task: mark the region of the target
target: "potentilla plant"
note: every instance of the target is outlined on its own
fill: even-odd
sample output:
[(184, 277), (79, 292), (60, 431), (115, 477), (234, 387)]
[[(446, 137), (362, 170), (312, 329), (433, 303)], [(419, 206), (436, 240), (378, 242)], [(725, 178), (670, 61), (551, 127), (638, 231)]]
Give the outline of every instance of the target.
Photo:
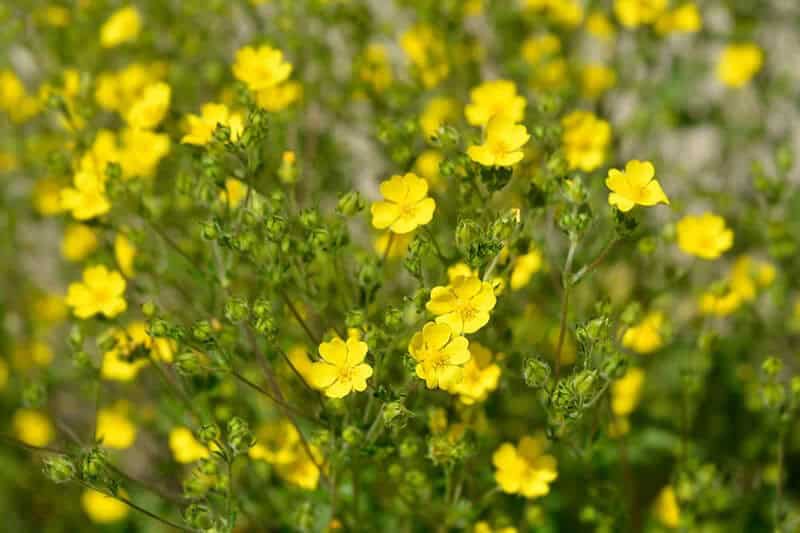
[(567, 0), (419, 0), (33, 1), (0, 5), (0, 176), (0, 407), (0, 507), (9, 531), (235, 531), (704, 532), (797, 531), (800, 527), (797, 414), (800, 393), (795, 357), (800, 333), (799, 196), (793, 146), (797, 146), (800, 6), (785, 1)]

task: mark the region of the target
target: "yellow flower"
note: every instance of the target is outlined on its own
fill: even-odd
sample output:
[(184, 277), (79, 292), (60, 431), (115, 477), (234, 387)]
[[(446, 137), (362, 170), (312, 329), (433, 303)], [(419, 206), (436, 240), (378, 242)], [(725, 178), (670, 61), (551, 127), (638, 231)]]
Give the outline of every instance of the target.
[(171, 89), (169, 85), (163, 82), (156, 82), (146, 87), (143, 93), (139, 99), (135, 101), (126, 115), (126, 120), (129, 125), (134, 128), (145, 129), (153, 129), (162, 121), (170, 105), (171, 93)]
[(521, 161), (525, 155), (521, 149), (528, 141), (530, 137), (525, 126), (520, 124), (515, 124), (500, 115), (491, 119), (486, 129), (486, 136), (483, 144), (470, 146), (467, 151), (470, 158), (474, 161), (484, 166), (500, 166), (509, 167)]
[(325, 395), (332, 398), (341, 398), (347, 395), (352, 391), (364, 391), (367, 386), (366, 380), (373, 374), (372, 367), (363, 362), (368, 350), (367, 344), (354, 338), (348, 338), (347, 342), (335, 337), (332, 341), (320, 343), (319, 350), (322, 361), (314, 362), (310, 371), (313, 385), (318, 388), (324, 390)]
[(760, 70), (763, 64), (763, 53), (760, 47), (753, 43), (744, 43), (740, 44), (732, 44), (725, 47), (721, 54), (717, 67), (717, 76), (720, 81), (727, 86), (737, 88), (741, 87), (748, 83)]
[(163, 338), (153, 338), (148, 335), (146, 324), (141, 321), (133, 321), (125, 328), (116, 330), (112, 332), (115, 342), (114, 347), (104, 353), (101, 369), (101, 375), (104, 379), (120, 381), (129, 381), (135, 379), (140, 369), (149, 363), (148, 355), (155, 359), (166, 362), (172, 362), (174, 347), (173, 341)]
[(129, 6), (120, 9), (113, 13), (102, 26), (100, 32), (100, 42), (103, 47), (107, 48), (111, 48), (136, 39), (140, 33), (141, 27), (141, 19), (138, 11), (135, 7)]
[(440, 170), (440, 164), (444, 159), (444, 155), (439, 150), (429, 149), (422, 152), (415, 161), (414, 170), (418, 175), (426, 179), (431, 185), (435, 189), (439, 190), (444, 189), (444, 185), (441, 181)]
[(389, 229), (396, 234), (406, 234), (431, 221), (436, 205), (435, 200), (427, 196), (428, 190), (428, 182), (411, 172), (404, 175), (395, 175), (380, 184), (380, 191), (385, 200), (373, 203), (371, 207), (372, 225), (377, 229)]
[(30, 409), (18, 409), (14, 414), (12, 420), (12, 426), (16, 437), (21, 441), (29, 445), (39, 447), (46, 446), (54, 439), (55, 433), (53, 425), (48, 416), (38, 410)]
[(418, 24), (411, 27), (400, 36), (400, 45), (405, 54), (409, 57), (416, 70), (417, 74), (426, 88), (433, 88), (448, 76), (450, 68), (447, 59), (447, 50), (445, 42), (441, 35), (431, 26), (424, 24)]
[(381, 44), (375, 43), (369, 43), (366, 48), (364, 54), (358, 73), (361, 80), (371, 86), (378, 93), (382, 92), (392, 84), (393, 76), (387, 48)]
[(663, 35), (674, 33), (694, 33), (699, 31), (702, 27), (702, 18), (697, 5), (693, 2), (689, 2), (665, 13), (656, 21), (655, 28), (658, 33)]
[(701, 313), (707, 315), (714, 315), (720, 317), (728, 316), (740, 308), (743, 302), (742, 295), (733, 290), (719, 294), (713, 291), (707, 291), (700, 296), (699, 307)]
[(598, 39), (609, 40), (615, 36), (616, 30), (606, 14), (599, 11), (593, 11), (586, 19), (586, 28), (587, 32)]
[(311, 374), (312, 362), (308, 355), (308, 352), (305, 346), (299, 344), (293, 346), (287, 350), (286, 354), (289, 361), (294, 368), (302, 377), (307, 383), (311, 384)]
[(169, 446), (176, 461), (183, 464), (192, 463), (209, 457), (210, 453), (208, 449), (203, 444), (196, 440), (190, 429), (185, 427), (177, 427), (172, 429), (169, 435)]
[(44, 322), (56, 323), (62, 321), (67, 315), (67, 310), (63, 296), (56, 294), (44, 294), (37, 297), (34, 302), (33, 307), (36, 318)]
[[(374, 250), (381, 257), (385, 256), (390, 259), (396, 259), (405, 256), (410, 243), (413, 238), (413, 234), (409, 233), (405, 234), (393, 234), (389, 231), (383, 233), (374, 240)], [(387, 247), (390, 243), (390, 235), (391, 237), (391, 248), (387, 251)]]
[(561, 49), (561, 42), (557, 35), (550, 33), (545, 33), (527, 39), (523, 42), (521, 50), (522, 56), (525, 61), (533, 66), (540, 66), (544, 61), (552, 59), (560, 53)]
[(93, 523), (94, 522), (100, 524), (109, 524), (121, 521), (128, 515), (129, 509), (127, 505), (117, 499), (97, 491), (90, 489), (86, 489), (82, 494), (81, 499), (82, 507)]
[(136, 438), (137, 428), (126, 415), (127, 405), (123, 403), (111, 407), (99, 409), (97, 414), (96, 431), (96, 438), (101, 441), (104, 447), (119, 449), (127, 449), (132, 445)]
[(602, 165), (605, 159), (605, 152), (611, 138), (611, 129), (609, 123), (597, 117), (591, 112), (578, 110), (570, 113), (562, 119), (563, 132), (562, 141), (569, 169), (579, 169), (586, 172), (591, 172)]
[(70, 224), (65, 230), (61, 245), (61, 252), (63, 257), (70, 261), (77, 262), (83, 260), (97, 248), (99, 242), (95, 231), (89, 226), (82, 224)]
[(524, 287), (529, 283), (532, 276), (541, 270), (543, 263), (543, 259), (540, 250), (536, 249), (532, 249), (526, 254), (521, 255), (516, 258), (511, 274), (510, 281), (511, 290), (518, 290)]
[(313, 490), (317, 487), (320, 475), (320, 471), (317, 465), (321, 463), (322, 455), (318, 448), (312, 444), (308, 445), (313, 456), (313, 460), (304, 447), (298, 451), (295, 460), (284, 464), (279, 464), (275, 465), (275, 469), (278, 475), (290, 483), (306, 490)]
[(75, 220), (88, 220), (107, 213), (111, 209), (111, 204), (105, 192), (105, 184), (104, 177), (88, 170), (78, 170), (73, 179), (73, 186), (61, 190), (60, 197), (61, 209), (70, 211)]
[(504, 443), (494, 452), (492, 460), (496, 469), (495, 479), (503, 492), (511, 494), (519, 494), (527, 498), (537, 498), (548, 494), (550, 489), (549, 485), (557, 478), (557, 463), (554, 457), (544, 453), (546, 442), (544, 438), (525, 436), (520, 440), (516, 449), (512, 443)]
[(629, 212), (635, 205), (652, 206), (661, 203), (669, 205), (669, 201), (659, 183), (655, 178), (655, 169), (652, 163), (648, 161), (631, 160), (627, 163), (624, 172), (617, 169), (609, 169), (606, 185), (611, 191), (608, 197), (609, 204), (616, 207), (623, 212)]
[(591, 64), (583, 67), (581, 74), (581, 79), (582, 89), (584, 97), (591, 99), (597, 98), (616, 85), (616, 74), (614, 70), (602, 64)]
[(129, 239), (122, 233), (117, 233), (114, 243), (114, 248), (115, 258), (121, 272), (128, 278), (134, 277), (134, 261), (137, 249)]
[(56, 179), (45, 179), (37, 180), (34, 186), (33, 193), (33, 201), (34, 207), (38, 213), (44, 216), (51, 216), (62, 212), (61, 193), (62, 188)]
[(426, 105), (420, 116), (420, 126), (426, 139), (430, 139), (436, 135), (440, 127), (444, 125), (449, 121), (455, 120), (458, 115), (458, 105), (455, 99), (443, 97), (434, 97)]
[(471, 90), (470, 95), (471, 101), (465, 108), (465, 115), (470, 125), (477, 126), (486, 126), (493, 117), (502, 117), (512, 123), (523, 121), (526, 104), (525, 98), (517, 94), (517, 89), (513, 81), (503, 80), (486, 81)]
[(287, 108), (296, 101), (300, 100), (303, 94), (303, 88), (300, 83), (293, 81), (289, 81), (279, 85), (259, 91), (256, 95), (256, 103), (262, 108), (271, 112), (277, 112)]
[(264, 45), (257, 48), (249, 46), (239, 49), (236, 53), (235, 62), (232, 68), (235, 77), (246, 84), (251, 91), (256, 92), (272, 88), (288, 79), (292, 71), (292, 65), (284, 60), (283, 51)]
[(619, 417), (626, 417), (635, 409), (639, 401), (641, 390), (645, 377), (644, 371), (638, 368), (632, 367), (619, 379), (613, 382), (611, 386), (611, 407), (613, 414)]
[(473, 342), (468, 345), (471, 358), (465, 365), (463, 369), (463, 379), (459, 382), (450, 384), (442, 388), (453, 394), (458, 395), (461, 402), (466, 405), (470, 405), (485, 401), (489, 394), (497, 388), (501, 372), (500, 366), (493, 363), (493, 355), (491, 351), (482, 345)]
[(755, 260), (749, 256), (743, 255), (736, 259), (724, 285), (712, 288), (701, 295), (699, 303), (700, 313), (708, 315), (713, 315), (721, 317), (729, 315), (740, 308), (744, 303), (752, 301), (756, 298), (759, 286), (764, 287), (770, 285), (774, 280), (776, 274), (774, 266), (768, 263)]
[(256, 444), (248, 450), (249, 457), (255, 460), (260, 459), (274, 465), (290, 463), (296, 459), (301, 447), (300, 437), (294, 425), (288, 420), (280, 420), (263, 425), (256, 434)]
[(624, 334), (622, 340), (623, 346), (641, 354), (649, 354), (659, 349), (663, 344), (663, 340), (660, 332), (664, 318), (662, 311), (655, 311), (646, 315), (640, 323), (627, 329)]
[(38, 366), (43, 367), (50, 365), (54, 356), (53, 351), (47, 343), (41, 340), (33, 340), (29, 342), (17, 345), (14, 350), (13, 355), (13, 362), (16, 367), (22, 369), (29, 368), (32, 363)]
[(44, 24), (54, 27), (64, 27), (68, 25), (70, 21), (70, 12), (68, 8), (61, 6), (51, 4), (43, 7), (37, 14)]
[(412, 338), (408, 348), (411, 357), (417, 362), (416, 369), (417, 376), (424, 379), (428, 388), (447, 388), (462, 380), (463, 365), (470, 360), (469, 343), (464, 336), (456, 336), (448, 325), (429, 322), (424, 325), (422, 330), (416, 333)]
[(123, 173), (123, 178), (128, 179), (135, 176), (148, 178), (154, 174), (161, 160), (169, 153), (171, 142), (168, 134), (161, 134), (146, 130), (131, 128), (126, 128), (121, 133), (122, 146), (118, 156)]
[(189, 132), (182, 138), (181, 142), (186, 144), (205, 145), (212, 139), (214, 131), (218, 125), (226, 126), (230, 128), (231, 132), (231, 138), (234, 142), (240, 137), (244, 126), (243, 120), (241, 115), (237, 113), (231, 113), (227, 107), (223, 104), (206, 103), (202, 108), (200, 116), (192, 114), (188, 115), (187, 120)]
[(476, 276), (461, 276), (452, 281), (450, 285), (433, 287), (426, 308), (437, 317), (436, 322), (448, 325), (455, 335), (463, 333), (469, 334), (477, 331), (488, 323), (490, 316), (490, 312), (496, 304), (496, 299), (492, 285), (486, 281), (482, 281)]
[(683, 252), (708, 260), (713, 260), (732, 247), (734, 236), (733, 231), (727, 228), (723, 217), (708, 212), (698, 216), (694, 215), (687, 215), (679, 221), (676, 228), (678, 245)]
[(666, 485), (659, 493), (654, 504), (654, 511), (657, 518), (665, 527), (672, 528), (677, 528), (680, 524), (680, 510), (674, 490), (671, 485)]
[(88, 318), (96, 314), (102, 314), (109, 318), (113, 318), (126, 310), (127, 304), (124, 298), (124, 294), (126, 287), (126, 280), (116, 271), (109, 271), (103, 264), (84, 269), (82, 282), (74, 282), (69, 285), (66, 300), (67, 305), (73, 308), (75, 316), (83, 319)]
[(667, 6), (668, 0), (614, 0), (614, 11), (619, 22), (624, 26), (631, 28), (636, 28), (642, 25), (649, 24), (655, 22), (662, 13), (666, 10)]

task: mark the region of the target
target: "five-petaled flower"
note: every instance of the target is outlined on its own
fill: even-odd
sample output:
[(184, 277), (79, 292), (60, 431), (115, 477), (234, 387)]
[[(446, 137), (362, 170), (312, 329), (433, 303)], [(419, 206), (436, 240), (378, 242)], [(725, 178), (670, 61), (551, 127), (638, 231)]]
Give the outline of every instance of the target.
[(274, 87), (288, 79), (292, 70), (292, 65), (284, 60), (283, 51), (265, 45), (258, 48), (247, 46), (237, 51), (233, 68), (233, 73), (236, 78), (246, 84), (251, 91), (257, 92)]
[(377, 229), (389, 229), (396, 234), (405, 234), (431, 221), (436, 205), (435, 200), (427, 196), (428, 190), (428, 185), (427, 181), (413, 173), (408, 173), (404, 175), (395, 175), (380, 184), (380, 192), (386, 200), (373, 203), (371, 207), (372, 225)]
[(205, 145), (212, 139), (214, 131), (218, 125), (224, 126), (230, 128), (230, 136), (231, 140), (236, 141), (241, 135), (244, 125), (241, 114), (235, 113), (231, 113), (227, 106), (223, 104), (207, 103), (202, 107), (200, 116), (193, 114), (188, 115), (187, 119), (188, 129), (188, 133), (181, 138), (181, 143), (199, 145)]
[(467, 153), (472, 160), (484, 166), (498, 166), (509, 167), (521, 161), (525, 155), (521, 149), (528, 141), (530, 137), (525, 126), (521, 124), (516, 124), (501, 115), (489, 121), (486, 131), (486, 137), (483, 144), (469, 146)]
[(606, 185), (611, 191), (608, 198), (609, 205), (616, 206), (621, 212), (629, 212), (635, 205), (652, 206), (661, 203), (669, 205), (669, 201), (660, 184), (655, 178), (655, 169), (652, 162), (633, 160), (627, 163), (623, 172), (618, 169), (609, 169)]
[(336, 337), (332, 341), (320, 343), (319, 353), (323, 360), (312, 363), (309, 375), (314, 386), (324, 391), (326, 396), (334, 398), (341, 398), (347, 395), (352, 391), (364, 391), (367, 386), (366, 380), (373, 374), (373, 368), (364, 362), (368, 347), (367, 343), (352, 337), (344, 341)]
[(469, 343), (465, 337), (456, 335), (447, 324), (428, 322), (412, 338), (408, 348), (412, 358), (417, 361), (416, 370), (417, 376), (424, 379), (428, 388), (448, 388), (462, 380), (463, 374), (463, 366), (470, 360)]
[(69, 284), (66, 300), (67, 305), (73, 308), (75, 316), (82, 319), (88, 318), (96, 314), (102, 314), (109, 318), (113, 318), (123, 312), (128, 307), (124, 298), (126, 286), (126, 280), (116, 271), (110, 271), (103, 264), (84, 269), (82, 281)]
[(496, 303), (496, 298), (492, 284), (481, 280), (476, 276), (457, 276), (449, 286), (439, 286), (432, 289), (430, 299), (426, 305), (427, 309), (437, 316), (436, 322), (446, 324), (457, 334), (463, 333), (467, 334), (474, 333), (488, 323), (491, 311)]
[(678, 246), (685, 253), (709, 260), (715, 259), (732, 247), (734, 237), (733, 231), (726, 227), (724, 218), (711, 213), (705, 213), (701, 215), (688, 215), (679, 221), (676, 228)]
[(557, 478), (557, 463), (554, 457), (544, 453), (545, 439), (541, 437), (524, 436), (520, 441), (516, 449), (512, 443), (504, 443), (494, 452), (492, 460), (496, 468), (495, 479), (504, 493), (519, 494), (527, 498), (537, 498), (549, 493), (549, 484)]

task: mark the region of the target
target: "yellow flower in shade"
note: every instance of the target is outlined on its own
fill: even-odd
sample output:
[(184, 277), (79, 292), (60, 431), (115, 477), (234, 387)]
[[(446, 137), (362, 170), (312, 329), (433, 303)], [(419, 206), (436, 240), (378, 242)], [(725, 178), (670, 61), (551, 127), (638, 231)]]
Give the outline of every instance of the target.
[(688, 2), (677, 7), (665, 13), (656, 21), (655, 28), (657, 33), (664, 35), (668, 34), (693, 33), (700, 31), (702, 27), (702, 17), (698, 8), (694, 2)]
[(172, 429), (169, 435), (169, 446), (176, 461), (185, 464), (192, 463), (207, 458), (210, 454), (209, 450), (195, 438), (190, 429), (185, 427), (177, 427)]
[(127, 416), (127, 404), (123, 402), (107, 408), (99, 409), (97, 414), (96, 431), (96, 438), (102, 442), (102, 446), (110, 448), (121, 449), (126, 449), (130, 447), (136, 439), (137, 429), (136, 427)]
[(375, 43), (369, 43), (365, 49), (358, 73), (360, 80), (371, 86), (376, 92), (381, 93), (391, 85), (393, 80), (393, 75), (388, 53), (387, 48), (381, 44)]
[(543, 265), (543, 258), (540, 250), (536, 249), (532, 249), (527, 253), (519, 256), (515, 259), (510, 278), (510, 285), (512, 290), (518, 290), (528, 285), (533, 275), (540, 271)]
[(55, 433), (53, 425), (48, 416), (40, 411), (32, 409), (18, 409), (14, 414), (12, 420), (12, 425), (16, 438), (29, 445), (41, 447), (46, 446), (54, 439)]
[(24, 122), (36, 114), (40, 108), (36, 98), (28, 94), (24, 85), (17, 75), (12, 70), (0, 70), (0, 110), (8, 113), (12, 121), (18, 123)]
[(602, 40), (610, 40), (615, 36), (616, 31), (612, 22), (611, 22), (606, 14), (600, 11), (593, 11), (586, 19), (586, 30), (592, 36)]
[(127, 505), (117, 499), (97, 491), (91, 489), (87, 489), (82, 493), (81, 502), (84, 511), (92, 522), (99, 524), (110, 524), (121, 521), (127, 517), (129, 510)]
[(444, 156), (441, 151), (433, 149), (424, 150), (417, 158), (414, 165), (414, 171), (429, 182), (434, 189), (440, 190), (444, 190), (444, 184), (442, 183), (440, 171), (440, 163), (444, 160)]
[(126, 128), (120, 134), (122, 145), (118, 156), (124, 179), (128, 179), (135, 176), (142, 177), (151, 177), (155, 172), (160, 162), (170, 151), (171, 142), (168, 135), (140, 129)]
[(226, 126), (230, 128), (231, 134), (231, 140), (236, 141), (241, 135), (244, 125), (242, 117), (239, 113), (231, 113), (228, 108), (223, 104), (207, 103), (202, 107), (200, 116), (192, 114), (187, 116), (188, 133), (182, 137), (181, 142), (186, 144), (205, 145), (212, 139), (214, 131), (218, 125)]
[(60, 197), (61, 208), (70, 211), (75, 220), (88, 220), (107, 213), (111, 209), (111, 204), (106, 194), (104, 176), (85, 170), (78, 170), (73, 179), (73, 186), (61, 190)]
[(292, 104), (301, 99), (303, 94), (303, 88), (300, 83), (293, 81), (286, 82), (257, 92), (256, 97), (256, 102), (258, 106), (270, 112), (277, 112), (286, 109)]
[(469, 344), (468, 340), (462, 336), (456, 336), (448, 325), (429, 322), (424, 325), (422, 330), (414, 334), (408, 348), (411, 357), (417, 362), (416, 369), (417, 376), (424, 379), (428, 388), (448, 388), (462, 379), (463, 367), (470, 359)]
[(655, 178), (655, 169), (652, 162), (633, 160), (627, 163), (624, 171), (617, 169), (609, 169), (606, 185), (611, 191), (608, 197), (609, 204), (616, 207), (623, 212), (629, 212), (635, 205), (652, 206), (661, 203), (669, 205), (669, 201), (659, 183)]
[(732, 44), (725, 47), (721, 54), (716, 71), (718, 79), (727, 86), (737, 88), (744, 86), (759, 72), (763, 64), (763, 51), (759, 46), (753, 43), (744, 43), (740, 44)]
[(115, 259), (122, 273), (128, 278), (134, 277), (134, 261), (137, 249), (130, 240), (123, 233), (118, 233), (115, 237), (114, 246)]
[(685, 253), (708, 260), (713, 260), (732, 247), (734, 238), (733, 231), (726, 227), (725, 220), (720, 216), (708, 212), (701, 215), (687, 215), (678, 222), (676, 229), (678, 246)]
[[(405, 234), (394, 234), (390, 231), (383, 233), (374, 240), (374, 250), (381, 257), (385, 256), (390, 259), (395, 259), (404, 257), (408, 249), (409, 244), (413, 238), (413, 234), (409, 233)], [(387, 248), (390, 244), (391, 240), (391, 247), (387, 252)]]
[(314, 386), (324, 391), (325, 395), (332, 398), (341, 398), (353, 391), (364, 391), (367, 386), (366, 380), (373, 374), (372, 367), (363, 362), (369, 348), (366, 343), (351, 337), (344, 341), (336, 337), (332, 341), (320, 343), (319, 350), (322, 361), (314, 362), (310, 370), (310, 375)]
[(471, 90), (470, 95), (471, 101), (465, 108), (465, 115), (470, 125), (477, 126), (486, 126), (493, 117), (503, 117), (508, 122), (514, 123), (523, 121), (526, 104), (525, 98), (517, 94), (517, 87), (512, 81), (504, 80), (494, 80), (485, 82)]
[(152, 338), (147, 333), (146, 323), (139, 321), (133, 321), (124, 329), (116, 329), (112, 333), (115, 342), (114, 347), (104, 353), (101, 369), (101, 377), (108, 380), (123, 381), (129, 381), (135, 379), (140, 369), (149, 363), (149, 356), (160, 361), (169, 362), (173, 360), (174, 345), (172, 340), (161, 338)]
[(225, 181), (225, 187), (224, 191), (221, 191), (220, 196), (223, 200), (227, 202), (230, 207), (238, 207), (247, 195), (248, 187), (241, 181), (234, 178), (227, 178)]
[(260, 459), (274, 465), (290, 463), (295, 460), (301, 447), (300, 437), (294, 425), (288, 420), (280, 420), (263, 425), (256, 433), (256, 444), (248, 450), (249, 457), (256, 460)]
[(82, 261), (98, 247), (98, 240), (97, 235), (91, 227), (83, 224), (70, 224), (65, 230), (61, 245), (61, 252), (63, 257), (68, 260), (75, 262)]
[(497, 388), (501, 372), (500, 366), (493, 363), (493, 355), (489, 348), (474, 342), (469, 344), (469, 351), (472, 358), (464, 365), (462, 381), (456, 383), (452, 383), (443, 388), (452, 394), (458, 395), (461, 402), (466, 405), (471, 405), (485, 401), (489, 394)]
[(619, 22), (624, 26), (630, 28), (634, 28), (655, 22), (659, 17), (667, 9), (668, 0), (614, 0), (614, 11)]
[(420, 126), (426, 139), (430, 139), (436, 135), (440, 127), (451, 121), (455, 120), (458, 116), (459, 110), (458, 104), (453, 98), (439, 97), (433, 97), (426, 105), (419, 118)]
[(169, 108), (171, 96), (171, 89), (169, 85), (163, 82), (156, 82), (146, 87), (143, 93), (139, 99), (135, 101), (126, 115), (126, 121), (131, 127), (141, 129), (153, 129), (162, 121)]
[(579, 169), (586, 172), (591, 172), (603, 164), (607, 147), (611, 139), (611, 129), (609, 123), (597, 117), (591, 112), (578, 110), (570, 113), (562, 119), (562, 141), (569, 169)]
[(388, 229), (397, 234), (406, 234), (431, 221), (436, 205), (435, 200), (427, 196), (428, 190), (428, 185), (427, 181), (413, 173), (408, 173), (404, 175), (395, 175), (380, 184), (380, 191), (385, 200), (373, 203), (371, 207), (372, 225), (377, 229)]
[(611, 386), (611, 407), (613, 414), (619, 417), (626, 417), (632, 413), (638, 404), (645, 377), (644, 371), (638, 368), (633, 367), (628, 369), (624, 375), (619, 379), (613, 382)]
[(475, 524), (473, 528), (472, 533), (517, 533), (518, 531), (515, 527), (509, 526), (496, 528), (492, 528), (488, 521), (480, 521)]
[(39, 214), (43, 216), (51, 216), (62, 212), (61, 193), (62, 188), (57, 180), (48, 178), (37, 180), (34, 186), (33, 193), (33, 203), (34, 207)]
[(66, 300), (67, 305), (73, 308), (75, 316), (83, 319), (88, 318), (96, 314), (102, 314), (109, 318), (113, 318), (126, 310), (127, 306), (124, 296), (127, 281), (116, 271), (110, 271), (103, 264), (84, 269), (82, 281), (69, 284)]
[(112, 48), (136, 39), (141, 31), (141, 20), (139, 12), (135, 7), (128, 6), (118, 10), (112, 14), (102, 26), (100, 32), (100, 42), (103, 47), (108, 48)]
[(521, 124), (514, 124), (504, 117), (498, 116), (490, 120), (486, 130), (486, 136), (483, 144), (470, 146), (467, 151), (470, 158), (474, 161), (484, 166), (500, 166), (509, 167), (521, 161), (524, 157), (524, 153), (521, 148), (527, 143), (530, 137), (525, 126)]
[(416, 74), (426, 88), (433, 88), (448, 76), (450, 69), (447, 59), (447, 47), (442, 35), (429, 25), (423, 24), (416, 24), (403, 33), (400, 38), (400, 46), (415, 68)]
[(597, 98), (616, 85), (617, 78), (614, 70), (602, 64), (591, 64), (584, 66), (581, 72), (581, 80), (582, 90), (584, 97), (591, 99)]
[(495, 307), (496, 301), (493, 286), (488, 281), (482, 281), (476, 276), (461, 276), (452, 281), (449, 286), (437, 286), (432, 289), (426, 308), (437, 317), (436, 322), (448, 325), (454, 334), (469, 334), (477, 331), (488, 323), (490, 316), (490, 311)]
[(43, 294), (34, 299), (33, 307), (36, 318), (44, 322), (55, 323), (61, 322), (66, 318), (68, 313), (63, 296), (56, 294)]
[(666, 485), (659, 493), (654, 503), (654, 513), (661, 524), (669, 528), (677, 528), (680, 524), (680, 508), (674, 490), (671, 485)]
[(272, 88), (288, 79), (292, 71), (292, 65), (284, 60), (283, 51), (264, 45), (257, 48), (249, 46), (242, 48), (236, 52), (235, 61), (232, 69), (235, 77), (246, 84), (251, 91), (256, 92)]
[(664, 319), (663, 313), (659, 311), (655, 311), (648, 314), (637, 324), (628, 328), (623, 335), (622, 340), (623, 346), (641, 354), (649, 354), (657, 350), (662, 347), (663, 343), (661, 332)]
[(52, 350), (48, 344), (41, 340), (34, 339), (28, 342), (21, 343), (16, 345), (12, 354), (12, 360), (16, 368), (23, 369), (29, 368), (33, 365), (44, 367), (48, 366), (52, 362), (54, 355)]
[(511, 494), (518, 494), (531, 499), (540, 497), (549, 493), (550, 485), (557, 477), (557, 463), (554, 457), (545, 453), (546, 440), (542, 437), (525, 436), (519, 442), (517, 447), (510, 443), (504, 443), (494, 452), (492, 460), (496, 469), (495, 479), (503, 492)]
[(753, 301), (756, 297), (759, 287), (767, 287), (773, 282), (776, 275), (775, 267), (768, 263), (756, 260), (745, 254), (736, 259), (727, 279), (721, 286), (714, 287), (701, 295), (699, 303), (700, 313), (708, 315), (714, 315), (720, 317), (728, 316), (740, 308), (744, 303)]

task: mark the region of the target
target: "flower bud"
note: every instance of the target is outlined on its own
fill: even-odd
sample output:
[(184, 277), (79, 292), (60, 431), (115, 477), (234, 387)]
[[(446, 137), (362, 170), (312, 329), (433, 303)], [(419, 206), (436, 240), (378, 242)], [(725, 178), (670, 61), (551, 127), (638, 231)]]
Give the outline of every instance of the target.
[(220, 437), (220, 429), (216, 424), (212, 423), (205, 423), (200, 429), (199, 434), (199, 438), (202, 443), (208, 446), (212, 442), (218, 440)]
[(233, 450), (234, 454), (238, 455), (244, 453), (252, 447), (255, 443), (255, 439), (250, 430), (248, 423), (239, 417), (234, 417), (229, 420), (227, 427), (228, 439), (228, 446)]
[(96, 448), (89, 451), (83, 458), (81, 462), (81, 478), (86, 480), (93, 481), (99, 480), (100, 478), (105, 472), (106, 461), (104, 453), (99, 449)]
[(241, 322), (246, 319), (249, 311), (248, 302), (242, 298), (232, 298), (225, 303), (224, 312), (226, 319), (230, 322), (235, 324)]
[(155, 304), (151, 301), (147, 301), (142, 304), (141, 308), (143, 315), (147, 318), (151, 318), (157, 313), (157, 308)]
[(336, 208), (337, 212), (344, 216), (352, 216), (362, 211), (366, 206), (366, 202), (358, 191), (349, 191), (339, 197), (338, 203)]
[(202, 320), (195, 323), (192, 329), (192, 334), (193, 338), (201, 342), (205, 342), (211, 339), (212, 335), (212, 328), (210, 323), (206, 320)]
[(193, 528), (202, 531), (208, 531), (215, 527), (215, 519), (213, 514), (209, 508), (201, 504), (190, 504), (185, 510), (183, 514), (184, 521)]
[(202, 363), (198, 354), (194, 352), (184, 352), (177, 356), (174, 363), (176, 371), (180, 374), (187, 377), (195, 376), (200, 374), (203, 372)]
[(342, 437), (345, 442), (353, 446), (357, 445), (363, 440), (364, 434), (360, 429), (355, 426), (350, 425), (345, 428), (342, 433)]
[(523, 368), (523, 377), (527, 386), (534, 388), (542, 388), (548, 386), (550, 382), (551, 369), (549, 364), (543, 360), (537, 357), (532, 357), (525, 360)]
[(43, 469), (44, 473), (49, 479), (55, 483), (63, 483), (71, 481), (76, 477), (77, 470), (72, 460), (66, 456), (59, 455), (49, 457), (44, 460), (44, 465)]

